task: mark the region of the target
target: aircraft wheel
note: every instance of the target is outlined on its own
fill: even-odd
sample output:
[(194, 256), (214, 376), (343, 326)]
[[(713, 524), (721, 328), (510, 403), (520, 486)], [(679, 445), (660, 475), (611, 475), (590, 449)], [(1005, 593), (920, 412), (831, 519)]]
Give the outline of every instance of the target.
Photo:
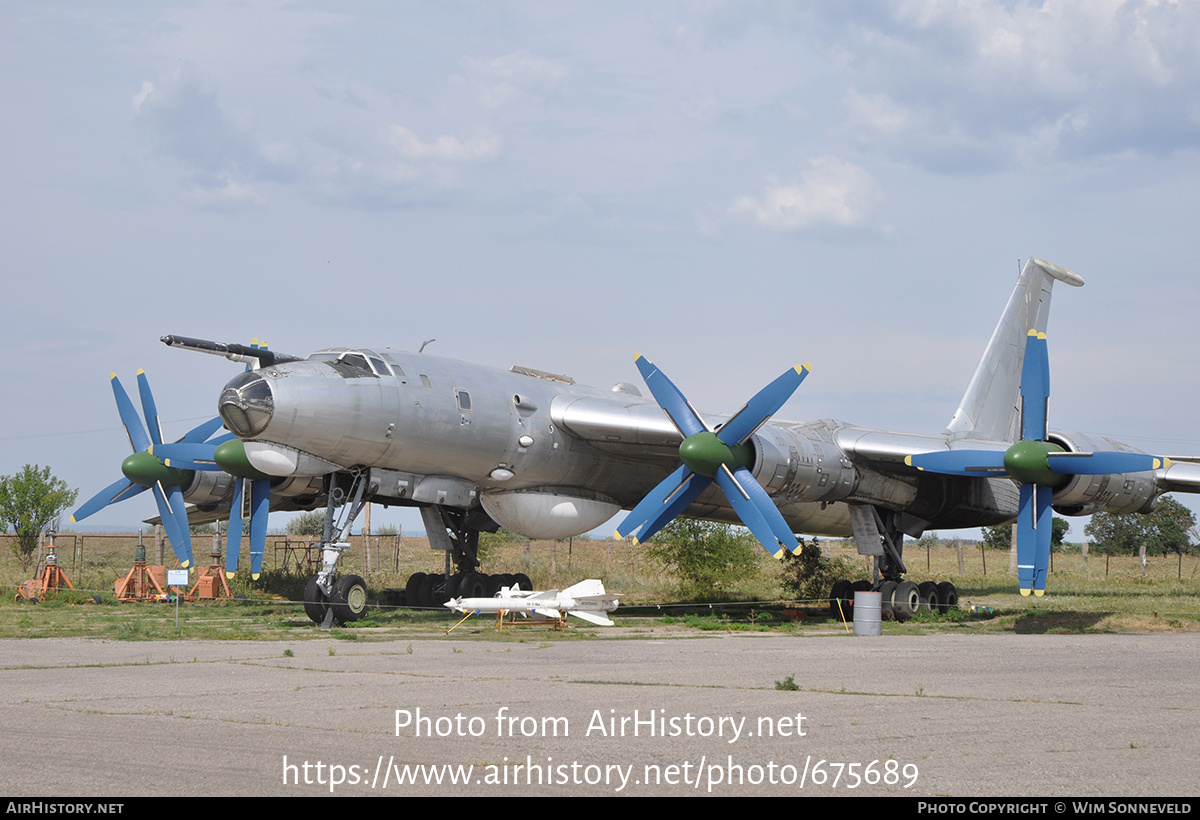
[(426, 576), (425, 573), (419, 572), (411, 575), (406, 583), (405, 592), (405, 600), (407, 607), (419, 607), (420, 587)]
[(483, 574), (476, 572), (465, 573), (459, 588), (460, 597), (465, 598), (477, 598), (488, 597), (488, 593), (487, 578)]
[(438, 575), (436, 580), (431, 589), (431, 596), (433, 607), (441, 607), (453, 597), (453, 591), (457, 584), (457, 579), (453, 575), (448, 578), (442, 575)]
[(943, 614), (949, 613), (953, 609), (957, 609), (958, 601), (957, 591), (954, 585), (948, 581), (938, 584), (939, 611)]
[(517, 573), (512, 575), (512, 582), (510, 586), (516, 585), (521, 591), (532, 591), (532, 585), (531, 581), (527, 575), (523, 573)]
[(307, 583), (304, 596), (304, 605), (305, 613), (314, 623), (323, 623), (328, 605), (324, 594), (317, 582), (317, 576), (313, 576)]
[(830, 616), (836, 620), (841, 620), (846, 605), (844, 600), (839, 608), (839, 599), (844, 599), (848, 597), (851, 586), (851, 582), (845, 579), (841, 579), (834, 582), (830, 595)]
[(848, 621), (853, 621), (853, 605), (855, 593), (862, 591), (872, 591), (872, 583), (863, 579), (852, 583), (851, 587), (847, 591), (848, 605), (844, 603), (846, 617)]
[(883, 581), (880, 585), (878, 590), (881, 594), (880, 612), (881, 620), (886, 621), (895, 620), (893, 606), (893, 598), (897, 585), (895, 581)]
[(336, 620), (344, 624), (359, 620), (365, 613), (367, 606), (367, 592), (365, 584), (362, 578), (356, 575), (346, 575), (338, 578), (335, 582), (330, 602)]
[(489, 576), (488, 577), (487, 591), (489, 596), (494, 597), (500, 592), (503, 587), (510, 587), (513, 582), (513, 576), (510, 574), (498, 574)]
[(920, 610), (921, 600), (918, 587), (914, 582), (906, 580), (897, 584), (893, 597), (892, 609), (895, 620), (899, 622), (906, 622)]
[(429, 609), (434, 607), (434, 591), (435, 585), (439, 584), (442, 578), (441, 574), (428, 574), (423, 579), (418, 590), (417, 601), (417, 606), (421, 608)]
[(936, 582), (926, 581), (918, 585), (918, 590), (920, 598), (920, 607), (921, 611), (937, 614), (939, 611), (939, 601)]

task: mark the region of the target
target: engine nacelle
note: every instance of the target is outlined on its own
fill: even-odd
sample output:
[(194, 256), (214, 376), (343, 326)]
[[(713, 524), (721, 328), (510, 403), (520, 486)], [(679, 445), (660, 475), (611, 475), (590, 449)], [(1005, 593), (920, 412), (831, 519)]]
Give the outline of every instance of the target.
[(835, 439), (837, 423), (818, 421), (788, 427), (769, 425), (763, 427), (752, 439), (755, 452), (755, 461), (752, 471), (759, 483), (781, 502), (831, 502), (849, 499), (888, 506), (902, 506), (912, 502), (917, 492), (915, 478), (894, 477), (872, 472), (860, 474), (847, 459)]
[[(1154, 471), (1095, 476), (1081, 475), (1074, 476), (1067, 485), (1054, 493), (1053, 509), (1061, 514), (1076, 516), (1093, 514), (1099, 512), (1122, 513), (1144, 513), (1152, 510), (1159, 491)], [(1115, 451), (1126, 452), (1141, 452), (1123, 443), (1103, 437), (1074, 432), (1053, 431), (1048, 439), (1071, 452)]]
[(620, 512), (621, 508), (614, 500), (600, 494), (575, 488), (543, 487), (520, 490), (481, 494), (480, 502), (492, 519), (508, 530), (529, 538), (542, 539), (558, 539), (579, 535), (597, 527)]
[(191, 483), (182, 489), (185, 501), (200, 507), (215, 504), (227, 498), (232, 490), (234, 479), (232, 475), (219, 471), (194, 471), (194, 477)]

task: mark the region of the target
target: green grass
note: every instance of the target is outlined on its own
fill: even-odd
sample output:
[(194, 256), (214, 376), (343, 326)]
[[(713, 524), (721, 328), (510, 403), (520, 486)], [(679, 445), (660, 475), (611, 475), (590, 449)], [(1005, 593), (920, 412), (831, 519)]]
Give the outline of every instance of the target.
[[(118, 603), (112, 585), (132, 564), (135, 536), (86, 536), (81, 539), (60, 538), (60, 562), (76, 587), (38, 605), (12, 602), (16, 587), (24, 578), (16, 561), (0, 544), (0, 638), (87, 636), (118, 640), (289, 640), (313, 638), (338, 641), (441, 638), (462, 616), (377, 606), (386, 587), (402, 588), (410, 573), (439, 571), (441, 562), (422, 538), (404, 538), (397, 552), (395, 537), (373, 545), (371, 566), (367, 566), (360, 538), (343, 561), (343, 570), (366, 578), (373, 606), (361, 621), (326, 632), (314, 629), (299, 603), (308, 574), (283, 570), (283, 538), (276, 551), (269, 540), (266, 571), (256, 583), (242, 569), (230, 585), (245, 600), (181, 603), (177, 630), (173, 603)], [(1008, 553), (988, 552), (985, 564), (978, 548), (964, 547), (962, 571), (952, 542), (928, 552), (910, 547), (906, 555), (911, 580), (950, 580), (958, 587), (961, 610), (948, 617), (920, 616), (905, 624), (884, 623), (884, 634), (921, 634), (934, 631), (1041, 633), (1084, 633), (1200, 630), (1200, 558), (1186, 555), (1181, 570), (1176, 556), (1151, 559), (1144, 577), (1135, 556), (1114, 557), (1092, 556), (1085, 565), (1079, 553), (1057, 554), (1044, 598), (1021, 598), (1008, 568)], [(720, 601), (683, 601), (679, 583), (627, 543), (602, 540), (565, 543), (511, 541), (493, 545), (485, 571), (524, 571), (539, 589), (560, 588), (590, 577), (602, 578), (609, 589), (623, 594), (615, 619), (620, 629), (594, 628), (575, 621), (568, 632), (556, 633), (543, 626), (523, 626), (498, 634), (491, 618), (472, 618), (451, 632), (452, 639), (525, 640), (532, 633), (551, 641), (646, 636), (661, 628), (694, 633), (771, 631), (792, 634), (845, 634), (845, 626), (829, 617), (826, 601), (785, 602), (778, 563), (764, 554), (757, 575)], [(836, 545), (831, 551), (856, 567), (858, 577), (868, 577), (869, 564), (851, 549)], [(991, 612), (971, 612), (969, 607), (991, 608)]]

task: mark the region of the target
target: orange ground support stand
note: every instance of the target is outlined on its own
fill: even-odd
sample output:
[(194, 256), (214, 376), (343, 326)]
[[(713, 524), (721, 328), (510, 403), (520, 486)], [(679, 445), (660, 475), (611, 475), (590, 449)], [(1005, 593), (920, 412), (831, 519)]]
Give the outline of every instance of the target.
[(47, 548), (43, 570), (39, 577), (22, 583), (17, 592), (14, 600), (18, 601), (22, 599), (28, 600), (45, 601), (47, 594), (56, 593), (64, 586), (74, 591), (73, 586), (65, 573), (58, 564), (56, 548), (52, 542)]
[(199, 571), (196, 582), (188, 594), (192, 598), (209, 599), (225, 598), (229, 600), (233, 597), (227, 583), (221, 558), (221, 553), (218, 536), (214, 533), (212, 549), (210, 553), (210, 564)]

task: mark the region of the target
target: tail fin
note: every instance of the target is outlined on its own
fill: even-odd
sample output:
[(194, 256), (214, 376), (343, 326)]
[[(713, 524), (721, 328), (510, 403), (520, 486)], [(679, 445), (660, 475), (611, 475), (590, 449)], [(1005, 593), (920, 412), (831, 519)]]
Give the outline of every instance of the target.
[(603, 596), (606, 594), (602, 581), (595, 579), (587, 579), (563, 590), (562, 595), (578, 599), (596, 596)]
[(1020, 439), (1020, 408), (1019, 389), (1027, 336), (1030, 330), (1045, 333), (1049, 314), (1052, 286), (1055, 279), (1075, 287), (1084, 285), (1083, 279), (1075, 273), (1032, 256), (1027, 261), (958, 408), (944, 432), (951, 441), (968, 438), (1012, 442)]

